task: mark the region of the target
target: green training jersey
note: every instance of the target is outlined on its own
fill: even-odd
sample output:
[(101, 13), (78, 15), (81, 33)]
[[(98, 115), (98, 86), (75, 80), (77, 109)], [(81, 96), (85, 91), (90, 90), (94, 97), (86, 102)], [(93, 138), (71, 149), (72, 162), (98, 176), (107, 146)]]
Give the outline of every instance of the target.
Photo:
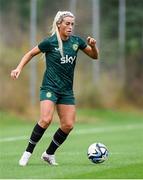
[(63, 52), (64, 56), (62, 57), (60, 53), (58, 43), (56, 34), (55, 34), (52, 36), (47, 38), (41, 42), (38, 46), (41, 51), (41, 52), (45, 53), (46, 61), (46, 71), (45, 71), (42, 83), (42, 88), (46, 89), (51, 89), (59, 93), (65, 93), (73, 90), (73, 86), (74, 70), (76, 62), (77, 54), (79, 49), (83, 49), (87, 46), (86, 44), (80, 37), (76, 36), (70, 36), (68, 40), (64, 41), (62, 41), (63, 43)]

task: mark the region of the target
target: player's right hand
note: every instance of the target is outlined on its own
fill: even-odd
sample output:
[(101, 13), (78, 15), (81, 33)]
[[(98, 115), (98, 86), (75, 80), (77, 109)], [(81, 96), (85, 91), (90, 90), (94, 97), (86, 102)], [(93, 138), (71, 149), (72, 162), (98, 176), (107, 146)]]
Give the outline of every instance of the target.
[(16, 79), (19, 77), (21, 70), (19, 69), (15, 69), (11, 71), (11, 78), (15, 80)]

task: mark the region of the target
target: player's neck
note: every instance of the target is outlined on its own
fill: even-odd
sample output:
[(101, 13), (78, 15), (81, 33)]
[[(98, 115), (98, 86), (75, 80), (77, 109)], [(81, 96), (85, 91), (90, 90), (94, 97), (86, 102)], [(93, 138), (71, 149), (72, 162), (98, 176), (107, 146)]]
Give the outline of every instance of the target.
[(64, 41), (68, 40), (69, 38), (69, 36), (67, 36), (60, 34), (61, 40)]

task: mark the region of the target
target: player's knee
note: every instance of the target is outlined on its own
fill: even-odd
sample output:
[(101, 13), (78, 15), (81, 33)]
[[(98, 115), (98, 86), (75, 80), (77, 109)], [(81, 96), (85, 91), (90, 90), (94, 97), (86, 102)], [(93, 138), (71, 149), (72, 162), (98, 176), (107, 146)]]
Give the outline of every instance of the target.
[(73, 124), (71, 123), (66, 123), (62, 125), (62, 129), (65, 130), (63, 131), (69, 133), (73, 128)]
[(49, 117), (42, 116), (39, 121), (39, 125), (40, 123), (41, 127), (46, 128), (49, 126), (52, 120), (52, 117), (48, 116)]

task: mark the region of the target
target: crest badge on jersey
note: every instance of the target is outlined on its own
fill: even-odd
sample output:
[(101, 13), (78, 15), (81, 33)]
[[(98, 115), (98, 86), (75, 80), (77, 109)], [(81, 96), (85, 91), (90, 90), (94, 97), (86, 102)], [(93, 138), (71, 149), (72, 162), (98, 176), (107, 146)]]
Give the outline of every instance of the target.
[(78, 48), (78, 44), (73, 44), (73, 49), (75, 52)]

